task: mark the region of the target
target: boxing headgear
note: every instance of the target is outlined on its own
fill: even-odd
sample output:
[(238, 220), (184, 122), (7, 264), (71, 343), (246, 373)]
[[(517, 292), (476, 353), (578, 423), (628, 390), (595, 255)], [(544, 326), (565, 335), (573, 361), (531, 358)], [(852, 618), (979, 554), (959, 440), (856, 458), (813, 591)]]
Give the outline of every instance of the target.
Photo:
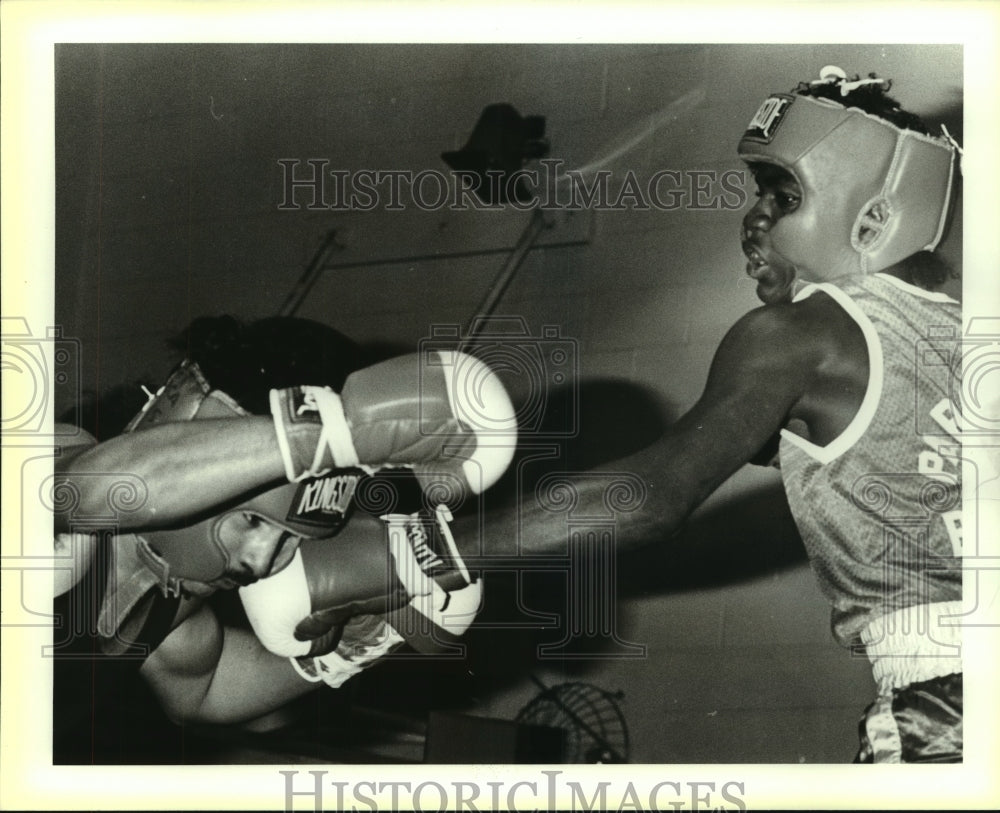
[(774, 164), (790, 172), (802, 188), (803, 198), (797, 210), (781, 218), (770, 231), (773, 246), (787, 259), (801, 268), (821, 267), (824, 278), (879, 271), (921, 250), (934, 250), (943, 235), (949, 212), (956, 151), (951, 141), (900, 128), (883, 119), (825, 99), (799, 95), (773, 94), (759, 107), (737, 147), (743, 161)]
[[(227, 568), (227, 553), (218, 532), (227, 514), (234, 512), (251, 513), (297, 536), (308, 538), (326, 538), (338, 533), (346, 520), (356, 486), (363, 473), (358, 470), (339, 470), (322, 477), (300, 483), (286, 484), (264, 490), (250, 490), (238, 504), (230, 505), (186, 526), (166, 530), (146, 531), (139, 535), (139, 554), (146, 564), (157, 576), (165, 593), (179, 594), (182, 581), (209, 582), (222, 576)], [(171, 375), (163, 386), (126, 427), (126, 432), (139, 431), (162, 422), (243, 416), (249, 414), (224, 392), (212, 389), (196, 363), (185, 360)]]

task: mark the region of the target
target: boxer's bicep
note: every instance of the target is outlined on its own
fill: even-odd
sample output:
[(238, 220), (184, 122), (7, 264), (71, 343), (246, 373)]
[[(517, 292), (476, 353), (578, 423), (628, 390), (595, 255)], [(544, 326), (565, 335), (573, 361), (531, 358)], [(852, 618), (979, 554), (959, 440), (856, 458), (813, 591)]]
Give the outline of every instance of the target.
[(197, 719), (204, 699), (208, 694), (222, 655), (224, 640), (223, 627), (210, 607), (203, 605), (173, 629), (144, 663), (139, 671), (160, 702), (165, 713), (174, 721), (188, 721)]
[[(137, 492), (136, 504), (116, 517), (118, 530), (138, 530), (160, 528), (183, 521), (228, 502), (254, 488), (284, 482), (283, 467), (271, 419), (264, 416), (246, 416), (238, 419), (221, 418), (158, 424), (140, 432), (127, 433), (79, 450), (68, 450), (58, 462), (54, 487), (73, 495), (72, 508), (78, 518), (104, 517), (107, 513), (111, 490), (125, 484)], [(57, 517), (56, 532), (64, 530)]]
[(253, 719), (276, 709), (299, 696), (316, 688), (317, 684), (304, 681), (287, 658), (269, 653), (251, 631), (223, 626), (210, 608), (203, 605), (180, 623), (146, 661), (140, 670), (168, 717), (178, 723), (232, 724)]
[(800, 324), (787, 318), (779, 308), (765, 308), (748, 314), (731, 329), (716, 352), (702, 397), (666, 432), (658, 451), (666, 478), (664, 491), (669, 494), (670, 525), (676, 525), (744, 464), (749, 463), (785, 423), (789, 413), (808, 388), (816, 372), (822, 350), (815, 338), (804, 334)]
[[(85, 455), (98, 444), (96, 439), (85, 431), (66, 424), (57, 423), (54, 430), (68, 439), (56, 447), (53, 465), (54, 476), (52, 486), (53, 525), (55, 534), (66, 534), (71, 531), (71, 518), (78, 509), (79, 496), (81, 488), (86, 488), (86, 484), (72, 482), (68, 491), (64, 490), (67, 480), (66, 475), (73, 467), (77, 459)], [(56, 555), (61, 555), (57, 549)]]

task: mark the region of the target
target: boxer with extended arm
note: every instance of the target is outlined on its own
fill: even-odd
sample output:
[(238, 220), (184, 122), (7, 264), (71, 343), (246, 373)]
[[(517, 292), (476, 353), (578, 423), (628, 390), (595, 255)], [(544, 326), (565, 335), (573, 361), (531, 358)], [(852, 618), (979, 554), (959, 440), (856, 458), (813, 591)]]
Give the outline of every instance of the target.
[[(779, 436), (778, 459), (788, 500), (820, 587), (831, 604), (835, 640), (868, 655), (879, 694), (861, 720), (859, 762), (953, 762), (962, 760), (962, 665), (959, 617), (962, 613), (960, 395), (961, 389), (957, 339), (961, 334), (960, 304), (936, 290), (950, 272), (933, 252), (945, 232), (958, 168), (958, 148), (947, 132), (936, 138), (886, 94), (890, 83), (874, 77), (850, 79), (831, 66), (815, 81), (764, 100), (739, 142), (738, 152), (756, 177), (758, 201), (744, 218), (741, 239), (762, 306), (735, 323), (716, 352), (703, 396), (654, 446), (615, 464), (615, 470), (639, 473), (649, 485), (644, 509), (621, 516), (615, 530), (622, 544), (666, 541), (686, 516), (740, 466), (752, 461)], [(564, 542), (566, 531), (530, 502), (521, 515), (522, 545), (533, 550)], [(581, 509), (600, 500), (592, 480), (581, 479), (577, 488)]]

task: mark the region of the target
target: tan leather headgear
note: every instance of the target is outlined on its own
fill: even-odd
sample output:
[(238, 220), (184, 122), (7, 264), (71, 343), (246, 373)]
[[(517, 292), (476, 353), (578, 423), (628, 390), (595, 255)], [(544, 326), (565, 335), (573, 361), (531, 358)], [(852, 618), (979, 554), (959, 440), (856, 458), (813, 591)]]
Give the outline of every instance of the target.
[(921, 250), (933, 250), (942, 238), (949, 212), (957, 152), (952, 142), (897, 127), (888, 121), (833, 101), (801, 95), (773, 94), (759, 107), (737, 147), (743, 161), (775, 164), (793, 175), (802, 188), (803, 198), (798, 210), (782, 217), (770, 231), (773, 246), (787, 259), (798, 266), (821, 265), (827, 278), (850, 273), (867, 273), (881, 270)]

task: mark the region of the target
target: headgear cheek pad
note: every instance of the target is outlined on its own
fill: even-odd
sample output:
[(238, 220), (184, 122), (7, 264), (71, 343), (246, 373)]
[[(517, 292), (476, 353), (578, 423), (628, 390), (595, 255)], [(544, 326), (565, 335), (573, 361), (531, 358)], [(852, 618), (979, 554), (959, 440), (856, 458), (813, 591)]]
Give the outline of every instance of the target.
[(738, 153), (744, 161), (774, 164), (790, 172), (802, 188), (803, 197), (798, 209), (782, 217), (769, 232), (775, 249), (803, 271), (818, 270), (823, 278), (881, 270), (918, 251), (935, 249), (943, 234), (949, 213), (956, 151), (950, 141), (899, 128), (885, 120), (831, 101), (801, 95), (774, 94), (761, 105), (738, 144)]
[[(322, 477), (298, 483), (281, 485), (267, 490), (249, 489), (241, 502), (217, 511), (211, 516), (186, 526), (166, 530), (146, 531), (139, 535), (139, 553), (145, 563), (157, 576), (165, 592), (179, 593), (183, 579), (204, 583), (222, 577), (229, 564), (229, 556), (220, 536), (220, 528), (227, 515), (234, 512), (253, 514), (282, 529), (303, 538), (325, 538), (335, 535), (346, 521), (356, 486), (363, 474), (360, 470), (339, 470)], [(247, 412), (225, 393), (211, 388), (195, 362), (184, 361), (172, 374), (164, 385), (126, 427), (126, 432), (139, 431), (163, 422), (244, 416)]]

